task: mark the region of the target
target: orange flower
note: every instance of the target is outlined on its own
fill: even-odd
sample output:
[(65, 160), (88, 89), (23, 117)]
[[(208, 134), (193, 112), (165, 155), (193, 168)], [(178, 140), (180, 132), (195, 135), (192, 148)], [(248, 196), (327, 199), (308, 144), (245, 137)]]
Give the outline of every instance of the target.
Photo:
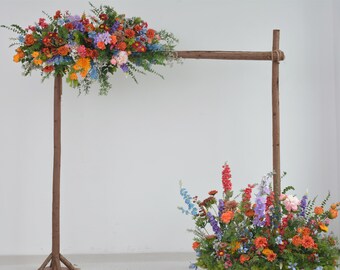
[(267, 255), (267, 259), (268, 261), (272, 262), (276, 259), (277, 255), (277, 254), (273, 252)]
[(304, 235), (310, 235), (310, 231), (311, 232), (309, 228), (307, 227), (303, 227), (301, 232), (303, 236)]
[(325, 224), (321, 223), (320, 222), (319, 227), (322, 231), (327, 232), (328, 230), (328, 228)]
[(23, 52), (21, 48), (17, 48), (16, 51), (20, 58), (20, 59), (25, 57), (25, 53)]
[(297, 235), (295, 235), (292, 239), (292, 244), (297, 247), (301, 245), (302, 243), (302, 239)]
[(196, 241), (194, 243), (193, 241), (192, 247), (194, 250), (200, 247), (200, 243)]
[(31, 54), (31, 55), (33, 58), (37, 58), (40, 54), (40, 53), (36, 51)]
[(60, 54), (62, 56), (66, 56), (69, 52), (69, 47), (66, 45), (63, 46), (58, 48), (57, 50), (58, 54)]
[(103, 41), (99, 41), (97, 44), (97, 47), (102, 50), (105, 50), (106, 48), (105, 43)]
[(336, 209), (332, 209), (332, 207), (329, 211), (329, 213), (328, 217), (331, 219), (333, 219), (337, 217), (338, 215), (338, 211)]
[(127, 46), (125, 42), (120, 42), (117, 46), (118, 50), (124, 51), (125, 50)]
[(146, 35), (148, 38), (153, 39), (155, 35), (155, 30), (151, 29), (148, 29)]
[(111, 44), (115, 45), (117, 42), (117, 37), (115, 35), (111, 35)]
[(95, 29), (94, 25), (90, 23), (90, 24), (85, 25), (85, 28), (87, 32), (90, 32), (95, 30)]
[(224, 213), (221, 216), (222, 223), (223, 222), (227, 224), (234, 218), (234, 212), (230, 211), (228, 211)]
[(20, 57), (19, 54), (15, 54), (13, 57), (13, 61), (17, 63), (20, 61)]
[(255, 245), (257, 249), (262, 248), (263, 248), (267, 247), (268, 243), (266, 238), (264, 237), (257, 237), (254, 241)]
[(70, 75), (69, 76), (71, 80), (78, 80), (78, 77), (76, 73), (70, 73)]
[(54, 69), (54, 67), (52, 66), (47, 66), (43, 68), (43, 72), (44, 72), (48, 73), (53, 71)]
[(251, 217), (253, 217), (255, 213), (253, 209), (250, 209), (246, 211), (245, 214), (246, 216), (250, 218)]
[(318, 206), (314, 208), (314, 213), (317, 215), (319, 215), (323, 214), (324, 211), (323, 208), (324, 207)]
[(242, 254), (239, 259), (241, 264), (243, 264), (250, 259), (250, 256), (246, 255), (247, 254)]
[(233, 253), (237, 251), (239, 248), (240, 250), (241, 244), (241, 243), (237, 241), (236, 242), (232, 242), (231, 245), (231, 253)]
[(32, 34), (27, 34), (25, 37), (25, 45), (30, 46), (34, 44), (36, 40)]
[(302, 241), (302, 246), (306, 248), (313, 248), (315, 243), (312, 237), (310, 236), (303, 236)]
[(34, 59), (33, 61), (35, 65), (42, 65), (43, 61), (40, 59)]

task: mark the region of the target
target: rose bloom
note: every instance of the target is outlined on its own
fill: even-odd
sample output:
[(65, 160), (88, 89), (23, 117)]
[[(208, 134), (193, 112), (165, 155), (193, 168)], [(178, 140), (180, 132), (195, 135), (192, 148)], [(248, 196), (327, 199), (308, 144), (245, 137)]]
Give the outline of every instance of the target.
[(193, 241), (192, 247), (194, 250), (200, 247), (200, 243), (196, 241), (194, 243)]
[(30, 46), (34, 44), (36, 40), (35, 39), (33, 35), (31, 34), (27, 34), (25, 37), (25, 45)]
[(335, 209), (331, 209), (330, 208), (328, 217), (331, 219), (333, 219), (337, 217), (338, 215), (338, 211)]
[(135, 31), (131, 29), (126, 29), (125, 31), (125, 35), (129, 38), (133, 38), (135, 35)]
[(153, 39), (155, 35), (155, 30), (151, 29), (148, 29), (146, 33), (146, 36), (151, 39)]
[(302, 246), (306, 248), (313, 248), (315, 243), (312, 237), (310, 236), (303, 236), (302, 241)]
[(53, 71), (54, 70), (54, 66), (47, 66), (43, 68), (43, 72), (44, 72), (48, 73)]
[(300, 246), (302, 242), (301, 238), (297, 235), (295, 235), (292, 239), (292, 244), (297, 247)]
[(298, 207), (299, 204), (300, 206), (300, 201), (297, 197), (290, 195), (288, 195), (284, 201), (285, 206), (286, 210), (290, 212), (291, 211), (297, 211)]
[(255, 245), (257, 249), (262, 248), (263, 248), (267, 247), (268, 243), (266, 238), (264, 237), (257, 237), (254, 241)]
[(117, 42), (117, 37), (115, 35), (111, 35), (111, 44), (115, 45)]
[(117, 63), (119, 66), (124, 64), (127, 63), (128, 59), (128, 55), (125, 51), (121, 51), (116, 58)]
[(223, 222), (227, 224), (234, 218), (234, 212), (230, 211), (228, 211), (224, 213), (221, 216), (222, 223)]
[(63, 45), (65, 46), (59, 47), (57, 50), (59, 55), (60, 54), (62, 56), (66, 56), (69, 52), (69, 47), (67, 45)]
[(317, 215), (319, 215), (323, 214), (324, 211), (323, 208), (324, 207), (318, 206), (314, 208), (314, 213)]
[(106, 46), (105, 48), (105, 43), (102, 41), (101, 41), (97, 43), (97, 47), (102, 50), (105, 50)]
[(240, 259), (240, 263), (243, 264), (250, 259), (250, 256), (246, 255), (247, 254), (242, 254), (239, 259)]
[(125, 50), (127, 46), (125, 42), (121, 42), (117, 45), (117, 49), (123, 51)]

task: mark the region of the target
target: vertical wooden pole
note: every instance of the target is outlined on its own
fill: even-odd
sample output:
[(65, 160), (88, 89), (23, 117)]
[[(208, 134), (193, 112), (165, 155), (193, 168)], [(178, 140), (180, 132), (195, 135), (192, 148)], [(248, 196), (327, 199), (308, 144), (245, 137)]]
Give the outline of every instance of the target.
[(272, 52), (273, 56), (272, 65), (272, 125), (273, 147), (273, 170), (274, 172), (273, 185), (275, 196), (275, 198), (277, 201), (281, 193), (281, 183), (280, 160), (280, 122), (279, 99), (279, 71), (280, 55), (279, 50), (280, 30), (273, 30), (273, 43)]
[(54, 85), (54, 151), (53, 174), (53, 191), (52, 214), (52, 269), (59, 270), (61, 269), (60, 258), (59, 259), (60, 253), (60, 177), (61, 155), (61, 106), (62, 84), (62, 75), (56, 75)]

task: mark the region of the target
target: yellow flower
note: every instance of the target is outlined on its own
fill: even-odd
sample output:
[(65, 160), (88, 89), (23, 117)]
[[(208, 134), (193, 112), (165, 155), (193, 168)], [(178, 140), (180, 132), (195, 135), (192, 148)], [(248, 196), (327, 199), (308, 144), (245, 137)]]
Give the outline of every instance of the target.
[(320, 229), (325, 232), (328, 232), (328, 228), (325, 224), (321, 223), (320, 222), (319, 227)]
[(70, 73), (70, 75), (69, 76), (71, 80), (78, 80), (78, 77), (76, 73)]
[(263, 255), (267, 256), (273, 253), (273, 251), (271, 249), (267, 248), (265, 248), (262, 252)]
[(40, 53), (36, 51), (31, 54), (31, 55), (33, 58), (37, 58), (40, 54)]
[(80, 60), (79, 58), (73, 67), (76, 70), (83, 70), (81, 69), (89, 71), (91, 67), (90, 58), (80, 58)]
[(42, 65), (43, 61), (40, 59), (34, 59), (33, 61), (35, 65)]
[(233, 253), (237, 251), (239, 248), (240, 250), (241, 245), (240, 242), (236, 241), (237, 242), (232, 242), (231, 245), (231, 252)]

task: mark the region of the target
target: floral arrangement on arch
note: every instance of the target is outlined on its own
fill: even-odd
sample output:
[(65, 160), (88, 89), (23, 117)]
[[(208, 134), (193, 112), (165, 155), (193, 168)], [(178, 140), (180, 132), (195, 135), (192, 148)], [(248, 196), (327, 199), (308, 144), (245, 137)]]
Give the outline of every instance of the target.
[[(331, 221), (337, 217), (340, 203), (334, 203), (326, 207), (330, 194), (318, 205), (316, 205), (316, 198), (310, 200), (306, 194), (300, 200), (296, 195), (287, 194), (287, 192), (295, 189), (290, 186), (284, 189), (277, 204), (275, 200), (271, 184), (272, 173), (264, 176), (258, 185), (249, 185), (240, 192), (241, 199), (237, 202), (233, 196), (230, 167), (225, 163), (222, 173), (222, 181), (223, 189), (222, 198), (217, 199), (218, 190), (211, 190), (208, 197), (200, 201), (197, 196), (191, 197), (186, 188), (181, 185), (180, 193), (186, 203), (186, 207), (178, 207), (182, 212), (193, 217), (195, 224), (195, 230), (190, 230), (195, 236), (192, 246), (197, 256), (197, 261), (191, 264), (189, 268), (194, 269), (200, 268), (214, 270), (232, 269), (239, 270), (245, 269), (258, 270), (285, 269), (296, 270), (300, 269), (309, 270), (325, 270), (336, 269), (340, 255), (338, 240), (332, 233), (328, 233), (328, 227)], [(253, 192), (256, 186), (255, 202), (252, 202)]]
[(24, 75), (29, 75), (33, 69), (41, 71), (44, 79), (53, 74), (66, 75), (67, 81), (72, 87), (76, 87), (88, 93), (91, 82), (98, 80), (100, 84), (100, 94), (106, 94), (111, 86), (108, 80), (108, 75), (120, 70), (130, 76), (137, 82), (135, 75), (136, 71), (143, 74), (147, 71), (162, 76), (152, 69), (152, 65), (165, 65), (175, 59), (174, 49), (177, 39), (170, 33), (163, 30), (159, 31), (149, 28), (148, 23), (138, 17), (126, 18), (125, 15), (119, 14), (112, 8), (108, 6), (95, 7), (90, 3), (93, 15), (89, 16), (85, 14), (80, 15), (72, 15), (68, 12), (62, 13), (59, 9), (53, 17), (45, 13), (49, 21), (41, 17), (38, 22), (24, 29), (18, 25), (2, 26), (17, 33), (19, 37), (13, 38), (14, 42), (11, 46), (17, 45), (16, 53), (13, 58), (14, 62), (21, 63), (24, 69)]

